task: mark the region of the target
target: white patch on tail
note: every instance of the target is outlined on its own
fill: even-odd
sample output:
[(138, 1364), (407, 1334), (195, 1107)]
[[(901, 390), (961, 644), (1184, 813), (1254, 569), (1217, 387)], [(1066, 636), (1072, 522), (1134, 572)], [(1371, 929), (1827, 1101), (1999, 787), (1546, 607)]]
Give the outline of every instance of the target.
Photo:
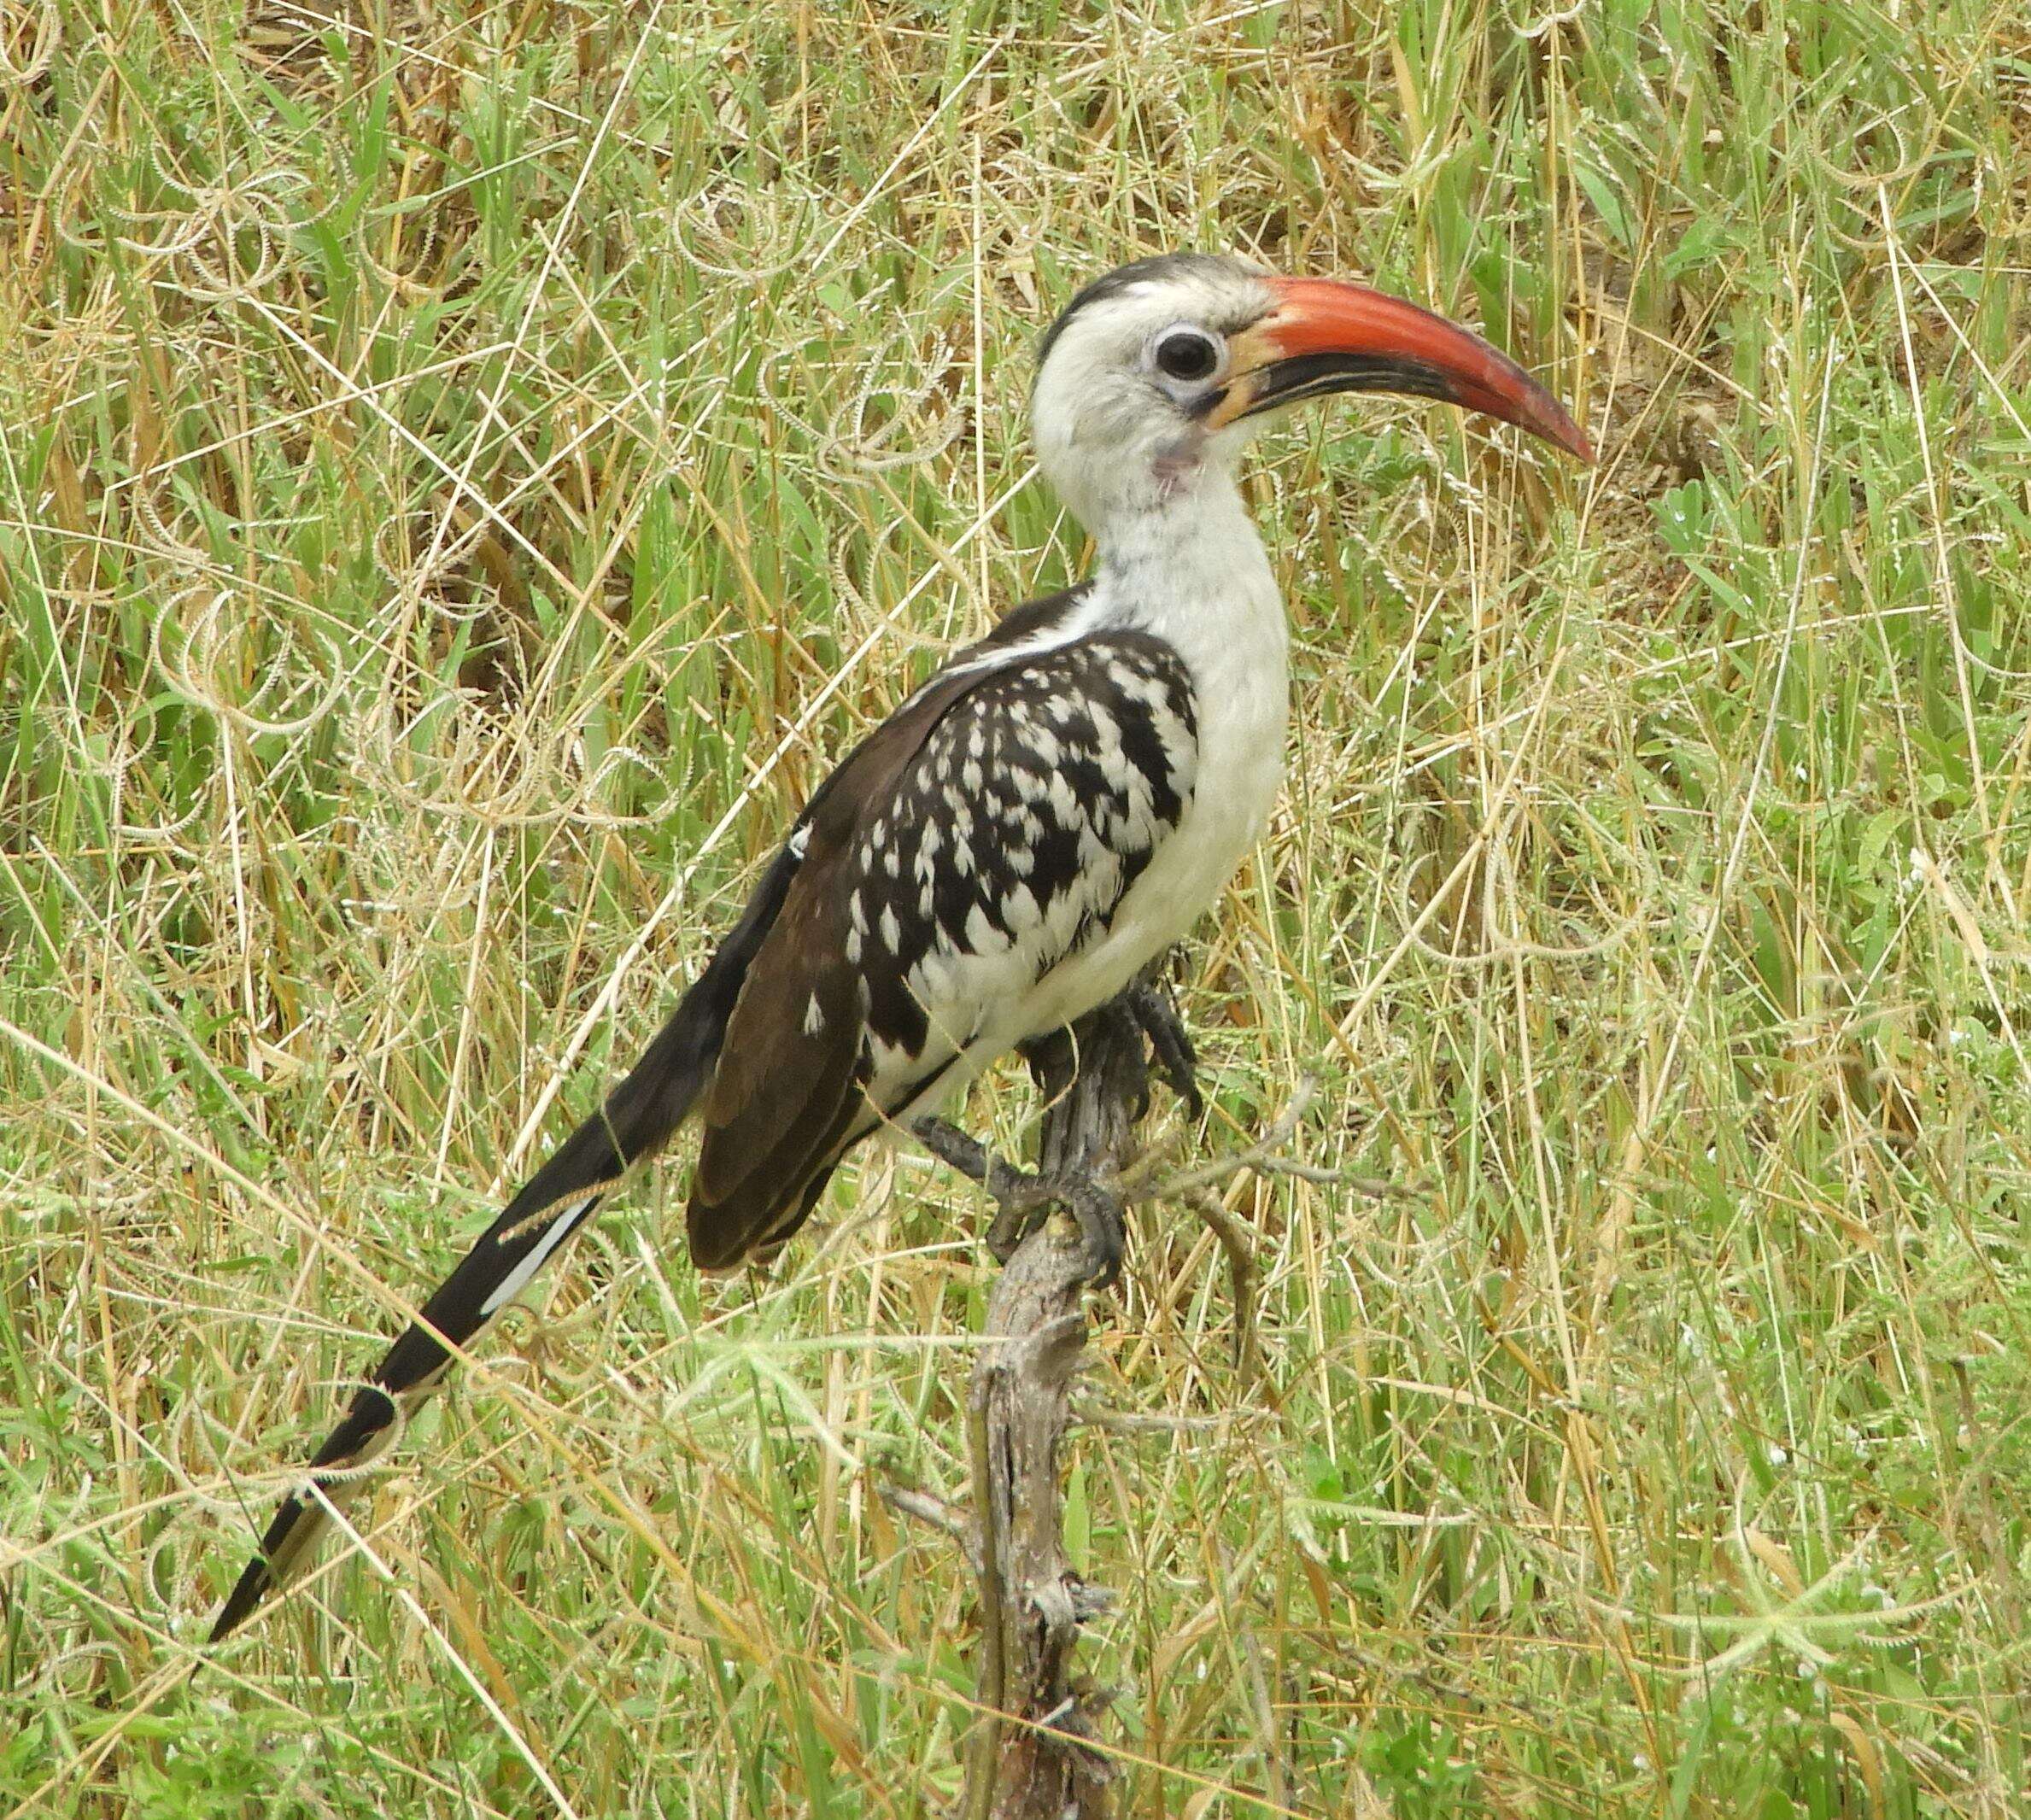
[(542, 1237), (483, 1302), (479, 1311), (483, 1320), (489, 1320), (524, 1290), (558, 1248), (601, 1198), (597, 1191), (563, 1206), (553, 1216)]

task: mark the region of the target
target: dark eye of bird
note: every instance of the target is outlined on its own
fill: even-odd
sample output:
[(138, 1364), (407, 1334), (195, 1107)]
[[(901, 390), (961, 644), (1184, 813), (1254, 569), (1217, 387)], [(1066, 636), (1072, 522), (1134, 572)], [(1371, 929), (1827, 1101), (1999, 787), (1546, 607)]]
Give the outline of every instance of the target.
[(1210, 376), (1219, 363), (1219, 348), (1209, 337), (1197, 331), (1185, 331), (1167, 335), (1159, 343), (1154, 354), (1156, 366), (1164, 375), (1183, 381), (1200, 381)]

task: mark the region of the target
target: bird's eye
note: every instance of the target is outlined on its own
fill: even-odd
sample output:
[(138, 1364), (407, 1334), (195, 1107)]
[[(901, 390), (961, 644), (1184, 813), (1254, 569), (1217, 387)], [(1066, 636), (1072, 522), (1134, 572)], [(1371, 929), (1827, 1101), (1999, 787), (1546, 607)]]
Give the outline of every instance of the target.
[(1210, 336), (1197, 329), (1180, 328), (1166, 331), (1156, 342), (1153, 360), (1158, 371), (1170, 378), (1187, 382), (1203, 381), (1213, 376), (1221, 360), (1221, 346)]

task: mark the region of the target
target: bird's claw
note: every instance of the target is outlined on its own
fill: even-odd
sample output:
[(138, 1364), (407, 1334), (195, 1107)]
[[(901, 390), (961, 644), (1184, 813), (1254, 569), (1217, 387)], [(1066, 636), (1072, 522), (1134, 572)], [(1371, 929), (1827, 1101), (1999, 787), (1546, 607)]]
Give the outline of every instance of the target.
[(1048, 1214), (1051, 1203), (1048, 1199), (1021, 1204), (1003, 1201), (986, 1235), (987, 1247), (998, 1262), (1005, 1266), (1022, 1244)]
[(1016, 1169), (943, 1119), (925, 1118), (914, 1127), (919, 1140), (930, 1153), (983, 1187), (996, 1203), (998, 1209), (987, 1233), (987, 1246), (998, 1262), (1005, 1264), (1056, 1207), (1065, 1208), (1076, 1222), (1087, 1259), (1080, 1279), (1088, 1286), (1104, 1290), (1118, 1280), (1125, 1249), (1125, 1231), (1120, 1200), (1092, 1176), (1085, 1173), (1061, 1179)]
[(1119, 1198), (1088, 1174), (1058, 1184), (1058, 1198), (1077, 1220), (1087, 1261), (1080, 1278), (1086, 1286), (1100, 1291), (1112, 1288), (1119, 1280), (1127, 1244), (1123, 1212)]
[(999, 1262), (1006, 1265), (1021, 1244), (1042, 1225), (1054, 1208), (1062, 1208), (1074, 1218), (1086, 1256), (1079, 1280), (1086, 1287), (1105, 1291), (1119, 1281), (1126, 1246), (1124, 1219), (1120, 1200), (1091, 1174), (1056, 1178), (1009, 1172), (1018, 1178), (1012, 1193), (998, 1197), (1001, 1208), (987, 1235), (988, 1246)]

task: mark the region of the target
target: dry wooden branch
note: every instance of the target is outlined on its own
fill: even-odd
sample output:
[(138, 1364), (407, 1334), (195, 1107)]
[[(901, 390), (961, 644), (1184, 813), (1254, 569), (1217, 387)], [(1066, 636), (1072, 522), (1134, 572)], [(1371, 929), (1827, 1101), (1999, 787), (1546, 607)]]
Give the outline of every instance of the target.
[[(981, 1718), (968, 1761), (967, 1820), (1097, 1820), (1109, 1811), (1112, 1770), (1096, 1744), (1107, 1696), (1077, 1675), (1073, 1653), (1081, 1621), (1107, 1608), (1112, 1596), (1085, 1583), (1063, 1554), (1059, 1449), (1070, 1419), (1070, 1392), (1088, 1334), (1082, 1304), (1090, 1254), (1080, 1242), (1049, 1221), (1031, 1234), (1011, 1256), (990, 1296), (985, 1343), (973, 1376), (974, 1536), (984, 1630), (979, 1688)], [(1051, 1181), (1107, 1180), (1121, 1165), (1144, 1088), (1143, 1032), (1130, 1021), (1103, 1009), (1062, 1038), (1034, 1046), (1028, 1059), (1048, 1101), (1039, 1144), (1039, 1176)]]
[[(1125, 997), (1026, 1053), (1047, 1102), (1034, 1175), (1013, 1169), (951, 1127), (919, 1132), (935, 1151), (986, 1185), (1001, 1206), (995, 1240), (1021, 1232), (992, 1293), (971, 1393), (973, 1501), (969, 1530), (980, 1583), (983, 1628), (977, 1724), (967, 1763), (964, 1820), (1098, 1820), (1109, 1811), (1113, 1770), (1099, 1745), (1098, 1719), (1111, 1697), (1077, 1673), (1073, 1656), (1080, 1623), (1109, 1606), (1112, 1595), (1085, 1583), (1063, 1555), (1059, 1454), (1088, 1331), (1082, 1303), (1095, 1259), (1091, 1244), (1095, 1200), (1118, 1216), (1123, 1204), (1165, 1197), (1193, 1205), (1215, 1232), (1231, 1263), (1236, 1302), (1238, 1361), (1248, 1382), (1261, 1372), (1254, 1312), (1258, 1275), (1252, 1237), (1214, 1191), (1244, 1169), (1347, 1181), (1282, 1156), (1318, 1090), (1308, 1075), (1262, 1140), (1232, 1156), (1157, 1181), (1146, 1164), (1127, 1168), (1133, 1127), (1147, 1102), (1144, 1032), (1158, 1045), (1160, 1062), (1195, 1103), (1188, 1041), (1174, 1033), (1165, 1057), (1167, 1019), (1151, 1012), (1146, 985), (1140, 1002)], [(1056, 1199), (1083, 1207), (1081, 1238), (1048, 1221), (1029, 1229), (1038, 1211)]]

